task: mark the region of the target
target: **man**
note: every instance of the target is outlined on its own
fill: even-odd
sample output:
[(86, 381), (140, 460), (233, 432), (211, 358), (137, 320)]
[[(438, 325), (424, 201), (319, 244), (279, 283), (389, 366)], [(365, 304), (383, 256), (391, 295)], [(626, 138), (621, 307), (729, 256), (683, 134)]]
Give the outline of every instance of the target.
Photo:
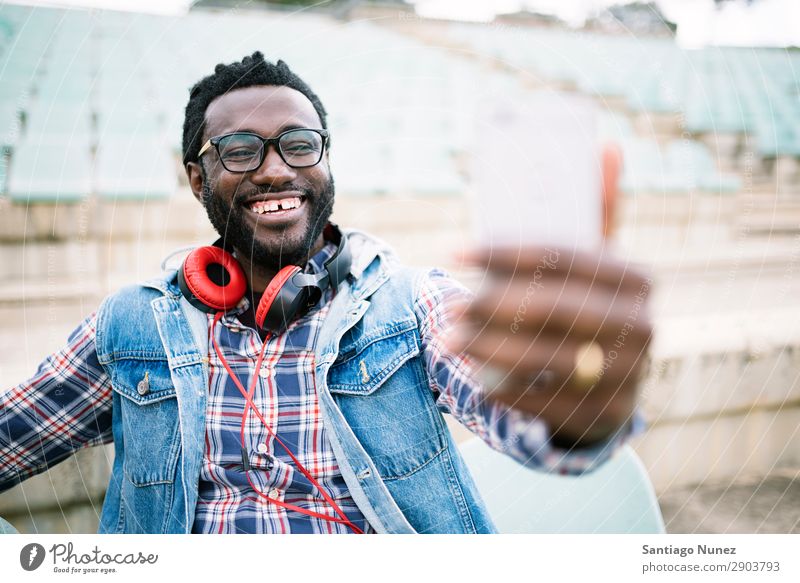
[[(335, 196), (326, 144), (326, 113), (316, 94), (281, 61), (275, 66), (256, 53), (235, 64), (219, 66), (192, 89), (184, 124), (184, 161), (191, 189), (245, 274), (248, 292), (233, 308), (205, 314), (182, 294), (175, 268), (158, 279), (114, 293), (70, 337), (66, 348), (45, 361), (31, 380), (4, 393), (0, 406), (0, 487), (6, 488), (62, 460), (81, 447), (114, 441), (116, 456), (100, 522), (100, 532), (453, 532), (492, 532), (492, 524), (440, 414), (446, 410), (491, 445), (528, 466), (578, 474), (602, 463), (631, 432), (637, 375), (651, 330), (643, 305), (644, 279), (605, 259), (566, 252), (554, 259), (523, 319), (514, 316), (543, 250), (499, 251), (469, 258), (496, 274), (502, 285), (467, 304), (468, 291), (440, 270), (420, 271), (403, 267), (381, 241), (359, 231), (346, 231), (345, 241), (325, 236)], [(325, 288), (314, 303), (277, 333), (260, 330), (258, 309), (265, 290), (284, 266), (293, 264), (320, 275), (346, 242), (352, 259), (345, 281)], [(620, 163), (613, 153), (605, 154), (606, 199), (613, 194)], [(477, 380), (476, 369), (503, 371), (498, 386), (484, 389)], [(602, 357), (623, 331), (625, 340), (611, 359)]]

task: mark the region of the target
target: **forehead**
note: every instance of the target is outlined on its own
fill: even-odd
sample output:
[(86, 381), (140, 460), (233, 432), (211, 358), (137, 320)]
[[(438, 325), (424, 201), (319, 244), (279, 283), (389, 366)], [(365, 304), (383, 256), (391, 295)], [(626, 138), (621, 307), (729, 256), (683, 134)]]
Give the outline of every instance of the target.
[(293, 126), (321, 128), (321, 121), (310, 100), (297, 90), (284, 86), (253, 86), (231, 91), (214, 99), (206, 110), (205, 118), (207, 136), (213, 136), (241, 130), (249, 130), (268, 137), (278, 133), (283, 128)]

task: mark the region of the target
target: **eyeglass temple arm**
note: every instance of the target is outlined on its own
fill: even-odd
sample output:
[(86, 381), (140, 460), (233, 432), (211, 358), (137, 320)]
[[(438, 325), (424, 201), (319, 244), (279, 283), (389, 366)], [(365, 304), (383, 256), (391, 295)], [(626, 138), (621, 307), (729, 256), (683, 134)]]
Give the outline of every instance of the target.
[(212, 146), (211, 140), (210, 139), (206, 141), (206, 142), (202, 147), (198, 153), (198, 157), (200, 156)]

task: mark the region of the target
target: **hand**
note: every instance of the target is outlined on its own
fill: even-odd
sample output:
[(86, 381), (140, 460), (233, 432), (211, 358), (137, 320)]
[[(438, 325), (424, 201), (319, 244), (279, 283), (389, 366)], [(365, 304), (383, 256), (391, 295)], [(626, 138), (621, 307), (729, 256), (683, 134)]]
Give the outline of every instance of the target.
[[(450, 307), (450, 316), (456, 324), (447, 341), (450, 350), (469, 354), (479, 367), (495, 372), (500, 384), (486, 387), (486, 397), (539, 417), (549, 424), (554, 441), (559, 445), (583, 446), (606, 439), (628, 420), (635, 406), (637, 384), (652, 332), (647, 300), (651, 282), (624, 264), (598, 253), (576, 252), (556, 248), (529, 247), (525, 248), (479, 249), (467, 254), (466, 260), (487, 270), (489, 283), (471, 303)], [(615, 148), (606, 148), (603, 152), (604, 235), (609, 236), (613, 222), (621, 157)]]

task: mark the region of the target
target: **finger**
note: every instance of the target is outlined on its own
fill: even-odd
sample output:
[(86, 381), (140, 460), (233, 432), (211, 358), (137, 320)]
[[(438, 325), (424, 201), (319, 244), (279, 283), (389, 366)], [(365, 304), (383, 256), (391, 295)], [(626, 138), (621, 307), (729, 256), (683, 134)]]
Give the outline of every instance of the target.
[(605, 238), (609, 238), (613, 233), (619, 196), (619, 189), (618, 187), (622, 169), (622, 155), (621, 151), (616, 144), (609, 143), (605, 145), (602, 151), (602, 184), (603, 216), (602, 231)]
[(466, 353), (480, 363), (486, 364), (519, 378), (527, 378), (543, 370), (551, 370), (568, 374), (572, 367), (572, 358), (569, 353), (573, 354), (577, 347), (569, 340), (541, 336), (532, 341), (529, 337), (509, 333), (508, 330), (499, 330), (487, 327), (480, 330), (471, 326), (459, 326), (447, 340), (448, 348), (457, 353)]
[(651, 330), (645, 296), (628, 292), (624, 293), (611, 289), (593, 286), (588, 289), (582, 285), (567, 282), (559, 289), (555, 285), (525, 286), (518, 281), (504, 287), (500, 284), (491, 284), (465, 308), (459, 321), (475, 325), (486, 326), (513, 333), (521, 331), (534, 336), (541, 332), (560, 337), (574, 337), (578, 342), (589, 340), (612, 340), (621, 334), (639, 343), (650, 336)]
[[(499, 330), (487, 327), (479, 330), (470, 326), (462, 326), (447, 340), (447, 347), (451, 352), (468, 354), (480, 366), (487, 365), (505, 374), (517, 386), (525, 388), (543, 371), (547, 371), (552, 386), (572, 386), (578, 357), (586, 343), (574, 339), (543, 334), (534, 338), (521, 334), (509, 334), (507, 330)], [(602, 361), (597, 363), (599, 367), (593, 383), (594, 391), (614, 390), (630, 378), (636, 379), (643, 363), (646, 347), (629, 343), (623, 343), (618, 346), (602, 347)], [(585, 393), (586, 386), (584, 381), (580, 389)]]
[(468, 259), (472, 264), (486, 269), (498, 277), (512, 276), (527, 280), (561, 278), (567, 277), (622, 289), (640, 287), (648, 280), (642, 272), (633, 265), (609, 256), (564, 248), (531, 246), (533, 247), (507, 247), (477, 248), (469, 252)]

